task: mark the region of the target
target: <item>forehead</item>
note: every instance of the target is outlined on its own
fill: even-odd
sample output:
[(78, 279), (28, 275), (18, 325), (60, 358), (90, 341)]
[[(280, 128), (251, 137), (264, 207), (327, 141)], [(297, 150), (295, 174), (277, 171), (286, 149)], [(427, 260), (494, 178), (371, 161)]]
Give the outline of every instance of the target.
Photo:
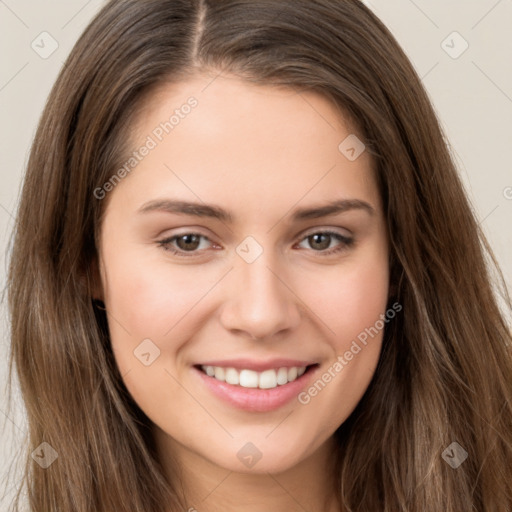
[(281, 211), (305, 199), (316, 204), (321, 198), (330, 201), (345, 197), (356, 197), (379, 204), (372, 168), (373, 161), (365, 150), (355, 161), (347, 158), (345, 141), (357, 136), (341, 112), (325, 97), (315, 92), (250, 83), (237, 78), (222, 76), (199, 75), (187, 80), (161, 86), (149, 96), (139, 110), (131, 131), (132, 150), (136, 151), (146, 145), (151, 147), (116, 188), (115, 195), (124, 194), (140, 204), (146, 201), (168, 197), (230, 205), (235, 209), (253, 208), (253, 212), (269, 212), (275, 206)]
[[(229, 128), (243, 137), (248, 131), (241, 131), (242, 127), (252, 128), (250, 135), (261, 135), (256, 139), (247, 142), (246, 146), (274, 137), (276, 130), (283, 139), (287, 134), (291, 137), (298, 135), (306, 135), (311, 138), (311, 144), (315, 143), (315, 139), (322, 139), (326, 131), (337, 132), (358, 133), (356, 123), (353, 118), (349, 120), (342, 107), (324, 95), (312, 90), (307, 91), (298, 87), (255, 83), (230, 75), (219, 75), (203, 72), (179, 81), (161, 84), (145, 95), (138, 108), (132, 127), (132, 134), (139, 139), (147, 135), (149, 127), (156, 123), (163, 124), (174, 116), (172, 131), (183, 132), (187, 130), (186, 125), (192, 125), (196, 136), (217, 134), (221, 131), (227, 133)], [(196, 122), (181, 123), (191, 110)], [(187, 103), (192, 97), (198, 106), (188, 110)]]

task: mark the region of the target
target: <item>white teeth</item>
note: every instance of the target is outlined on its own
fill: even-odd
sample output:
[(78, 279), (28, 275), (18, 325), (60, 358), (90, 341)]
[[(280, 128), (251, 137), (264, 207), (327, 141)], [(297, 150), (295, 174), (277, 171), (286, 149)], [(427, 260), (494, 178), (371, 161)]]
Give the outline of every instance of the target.
[(306, 367), (292, 367), (288, 368), (284, 367), (257, 372), (252, 370), (244, 369), (240, 371), (234, 368), (226, 368), (210, 366), (201, 366), (202, 370), (209, 376), (232, 385), (237, 385), (248, 388), (273, 389), (280, 385), (284, 385), (295, 380), (306, 372)]
[(288, 381), (294, 381), (297, 377), (298, 372), (297, 371), (297, 367), (292, 367), (288, 369)]
[(271, 369), (260, 373), (259, 378), (259, 388), (264, 389), (269, 389), (277, 387), (277, 375), (275, 370)]
[(225, 372), (224, 368), (220, 367), (215, 367), (214, 370), (214, 375), (216, 379), (221, 381), (225, 381)]
[(279, 369), (277, 373), (277, 384), (280, 385), (284, 385), (284, 384), (288, 383), (288, 369), (286, 368), (279, 368)]
[(242, 370), (240, 373), (240, 386), (248, 388), (257, 388), (259, 382), (258, 373), (254, 371), (248, 370)]
[(225, 380), (228, 384), (235, 385), (239, 385), (240, 381), (240, 378), (239, 373), (236, 369), (232, 368), (227, 368), (225, 374)]

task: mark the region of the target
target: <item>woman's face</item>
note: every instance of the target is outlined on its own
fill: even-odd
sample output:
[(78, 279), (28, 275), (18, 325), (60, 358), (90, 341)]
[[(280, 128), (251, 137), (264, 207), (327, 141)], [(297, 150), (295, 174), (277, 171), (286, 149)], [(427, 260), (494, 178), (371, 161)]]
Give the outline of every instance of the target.
[(184, 456), (196, 457), (232, 471), (277, 472), (288, 469), (325, 448), (336, 430), (352, 412), (370, 383), (379, 357), (388, 295), (388, 246), (381, 202), (371, 169), (370, 157), (334, 108), (320, 95), (251, 84), (234, 78), (201, 76), (179, 84), (168, 85), (152, 97), (133, 128), (134, 153), (123, 171), (95, 194), (108, 202), (101, 233), (100, 260), (102, 287), (100, 294), (106, 305), (113, 351), (128, 391), (153, 424), (159, 448)]

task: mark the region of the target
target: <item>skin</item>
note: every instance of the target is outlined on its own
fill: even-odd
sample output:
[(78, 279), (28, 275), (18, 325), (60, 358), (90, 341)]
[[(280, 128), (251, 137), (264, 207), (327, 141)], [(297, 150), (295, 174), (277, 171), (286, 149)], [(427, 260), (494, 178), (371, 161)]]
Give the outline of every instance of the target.
[[(127, 389), (151, 421), (159, 455), (170, 478), (174, 460), (182, 469), (185, 504), (200, 511), (338, 511), (332, 477), (333, 434), (354, 409), (370, 383), (378, 361), (382, 339), (382, 330), (305, 406), (295, 399), (272, 412), (244, 412), (215, 397), (196, 375), (193, 365), (209, 360), (244, 357), (262, 360), (277, 357), (312, 360), (319, 364), (318, 376), (329, 369), (366, 327), (373, 326), (386, 309), (389, 282), (388, 249), (385, 221), (368, 151), (351, 162), (337, 147), (352, 131), (335, 107), (316, 93), (251, 84), (231, 76), (213, 77), (203, 74), (177, 84), (168, 84), (152, 95), (132, 129), (133, 149), (139, 148), (156, 127), (193, 95), (199, 103), (105, 198), (108, 202), (101, 232), (99, 254), (101, 284), (98, 295), (106, 304), (113, 350)], [(234, 222), (162, 211), (138, 212), (146, 202), (170, 198), (218, 205), (232, 213)], [(372, 205), (374, 214), (359, 209), (303, 221), (291, 221), (294, 209), (322, 205), (336, 199), (359, 199)], [(181, 238), (166, 246), (195, 252), (193, 256), (175, 256), (158, 242), (187, 233), (204, 235), (192, 250)], [(247, 263), (235, 250), (247, 236), (252, 236), (264, 251), (253, 263)], [(147, 367), (133, 353), (146, 338), (159, 348), (161, 354)], [(253, 443), (263, 456), (251, 469), (245, 466), (236, 455), (247, 442)], [(309, 236), (327, 229), (355, 239), (350, 247), (334, 237), (316, 241)], [(337, 248), (341, 251), (326, 256), (324, 252)]]

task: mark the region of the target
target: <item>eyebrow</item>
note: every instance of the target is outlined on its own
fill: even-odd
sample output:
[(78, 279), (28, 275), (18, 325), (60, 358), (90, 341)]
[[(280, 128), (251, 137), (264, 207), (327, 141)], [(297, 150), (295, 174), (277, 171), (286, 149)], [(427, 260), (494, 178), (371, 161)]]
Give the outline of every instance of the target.
[[(157, 211), (202, 217), (214, 218), (227, 223), (233, 223), (233, 217), (229, 212), (218, 206), (210, 204), (165, 199), (163, 200), (153, 200), (143, 204), (138, 211), (140, 213), (147, 213)], [(374, 208), (368, 202), (358, 199), (340, 199), (322, 205), (305, 208), (295, 209), (292, 214), (292, 221), (297, 221), (314, 219), (337, 214), (353, 210), (360, 210), (372, 215), (376, 213)]]

